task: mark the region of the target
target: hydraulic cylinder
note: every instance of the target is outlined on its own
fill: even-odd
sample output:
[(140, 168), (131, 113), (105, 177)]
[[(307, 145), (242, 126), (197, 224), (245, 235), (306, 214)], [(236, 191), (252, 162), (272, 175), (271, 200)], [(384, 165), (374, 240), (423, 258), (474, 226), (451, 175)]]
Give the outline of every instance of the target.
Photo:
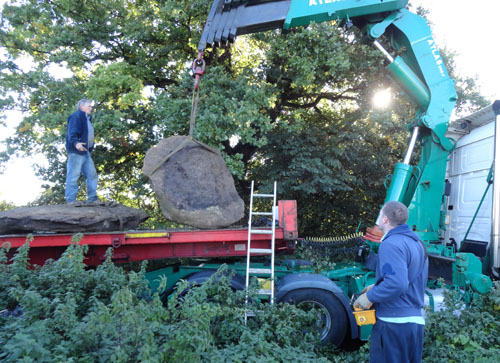
[(396, 57), (392, 63), (387, 68), (392, 78), (398, 85), (422, 110), (427, 109), (430, 101), (430, 96), (429, 91), (425, 84), (421, 80), (405, 62), (401, 57)]
[(390, 201), (396, 201), (403, 202), (408, 186), (409, 181), (413, 171), (413, 167), (407, 164), (401, 163), (396, 163), (394, 171), (390, 185), (387, 192), (384, 204)]

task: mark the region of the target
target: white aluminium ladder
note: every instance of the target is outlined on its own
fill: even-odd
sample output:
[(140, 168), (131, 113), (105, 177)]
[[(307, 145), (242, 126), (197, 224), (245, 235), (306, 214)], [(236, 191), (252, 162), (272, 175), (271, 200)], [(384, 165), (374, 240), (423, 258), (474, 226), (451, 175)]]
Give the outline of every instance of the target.
[[(247, 258), (246, 269), (246, 289), (245, 312), (245, 324), (247, 321), (248, 316), (254, 316), (254, 312), (247, 310), (248, 300), (248, 291), (250, 283), (250, 276), (264, 276), (269, 277), (271, 288), (269, 289), (260, 289), (258, 292), (259, 295), (269, 295), (269, 300), (272, 305), (274, 302), (274, 270), (275, 248), (275, 232), (277, 208), (276, 206), (277, 184), (275, 180), (274, 185), (274, 189), (273, 194), (264, 194), (254, 193), (254, 181), (251, 181), (251, 188), (248, 227)], [(252, 254), (267, 255), (271, 256), (270, 268), (252, 268), (250, 262)], [(257, 234), (267, 234), (271, 237), (269, 249), (259, 248), (251, 248), (252, 236)], [(272, 198), (272, 204), (271, 211), (261, 212), (253, 211), (253, 202), (254, 198)], [(253, 227), (252, 222), (253, 216), (269, 216), (271, 220), (271, 227)]]

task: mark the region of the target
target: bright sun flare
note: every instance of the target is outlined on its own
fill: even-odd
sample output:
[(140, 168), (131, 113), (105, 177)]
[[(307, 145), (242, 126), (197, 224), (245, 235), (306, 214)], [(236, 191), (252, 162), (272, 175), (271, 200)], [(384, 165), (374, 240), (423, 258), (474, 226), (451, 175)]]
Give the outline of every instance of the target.
[(391, 90), (392, 89), (388, 88), (386, 89), (380, 90), (376, 92), (372, 100), (373, 105), (377, 108), (381, 108), (380, 109), (388, 107), (391, 102), (392, 98)]

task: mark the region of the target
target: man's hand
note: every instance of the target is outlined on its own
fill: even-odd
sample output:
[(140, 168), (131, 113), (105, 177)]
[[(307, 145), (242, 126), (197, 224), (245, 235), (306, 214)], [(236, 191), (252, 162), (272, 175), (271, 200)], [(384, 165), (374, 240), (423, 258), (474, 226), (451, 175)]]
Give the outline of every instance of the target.
[(362, 293), (365, 293), (372, 289), (374, 286), (374, 284), (373, 284), (366, 286), (362, 291)]
[(87, 151), (87, 150), (84, 145), (87, 144), (82, 142), (78, 142), (75, 144), (75, 148), (79, 151)]
[(361, 308), (359, 309), (365, 310), (369, 309), (373, 304), (367, 297), (367, 294), (365, 293), (361, 294), (354, 303), (354, 307)]

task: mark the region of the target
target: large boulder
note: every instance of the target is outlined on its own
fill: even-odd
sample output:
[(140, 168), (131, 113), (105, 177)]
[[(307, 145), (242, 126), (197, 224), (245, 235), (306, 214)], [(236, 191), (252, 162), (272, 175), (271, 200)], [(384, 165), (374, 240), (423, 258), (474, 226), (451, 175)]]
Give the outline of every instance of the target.
[(240, 220), (244, 215), (244, 203), (236, 191), (233, 178), (219, 152), (190, 139), (186, 136), (174, 136), (163, 140), (156, 146), (148, 150), (144, 161), (143, 172), (149, 179), (163, 213), (165, 217), (176, 222), (193, 226), (199, 228), (218, 228), (230, 226)]
[(0, 235), (5, 234), (44, 232), (96, 232), (117, 231), (137, 228), (136, 227), (150, 217), (147, 214), (139, 210), (132, 208), (113, 202), (96, 202), (88, 203), (77, 202), (63, 205), (50, 205), (42, 206), (17, 208), (2, 212), (0, 212)]

